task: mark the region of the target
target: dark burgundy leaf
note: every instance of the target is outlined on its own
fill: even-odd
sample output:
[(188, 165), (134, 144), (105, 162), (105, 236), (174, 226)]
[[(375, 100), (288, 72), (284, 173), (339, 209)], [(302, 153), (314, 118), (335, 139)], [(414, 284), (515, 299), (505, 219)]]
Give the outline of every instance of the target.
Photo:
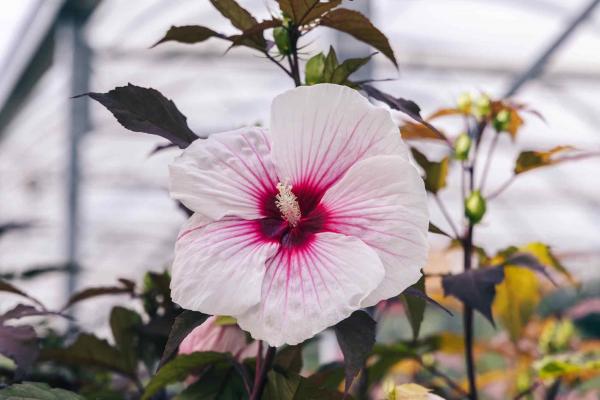
[[(238, 29), (244, 32), (248, 31), (259, 24), (255, 18), (246, 10), (242, 7), (234, 0), (210, 0), (214, 7)], [(248, 35), (247, 42), (243, 42), (243, 44), (260, 50), (265, 49), (267, 45), (262, 33), (263, 29)], [(229, 37), (230, 40), (236, 41), (238, 36)]]
[(6, 292), (18, 295), (26, 298), (30, 300), (44, 308), (41, 302), (33, 297), (17, 288), (11, 284), (3, 280), (0, 280), (0, 292)]
[(363, 42), (368, 44), (381, 52), (397, 66), (397, 64), (394, 53), (386, 36), (373, 25), (370, 20), (358, 11), (342, 8), (338, 8), (329, 12), (322, 17), (320, 21), (320, 25), (329, 27), (346, 33)]
[[(404, 301), (407, 316), (412, 329), (413, 336), (413, 340), (416, 340), (419, 336), (421, 324), (423, 320), (426, 306), (425, 293), (424, 295), (425, 287), (425, 279), (422, 275), (417, 283), (405, 290), (401, 297)], [(423, 295), (414, 295), (416, 293)]]
[(366, 312), (359, 310), (353, 313), (347, 318), (337, 324), (334, 328), (339, 346), (344, 356), (345, 376), (345, 392), (347, 394), (355, 377), (365, 365), (368, 357), (375, 343), (376, 329), (376, 323)]
[(307, 24), (322, 16), (327, 12), (341, 4), (341, 0), (331, 0), (327, 2), (323, 2), (319, 0), (278, 0), (281, 11), (291, 18), (293, 23), (300, 26)]
[[(71, 296), (67, 303), (61, 310), (64, 310), (70, 307), (75, 303), (95, 297), (105, 295), (110, 295), (127, 294), (134, 295), (134, 288), (128, 283), (127, 284), (123, 283), (123, 286), (117, 286), (95, 287), (83, 289), (82, 291), (78, 292)], [(125, 280), (124, 282), (131, 282)]]
[(212, 37), (218, 37), (216, 38), (227, 39), (224, 35), (218, 33), (207, 27), (194, 25), (187, 26), (172, 26), (167, 32), (164, 37), (154, 44), (152, 47), (154, 47), (165, 42), (172, 41), (188, 44), (193, 44), (202, 42)]
[(38, 356), (39, 350), (35, 330), (30, 326), (10, 326), (0, 325), (0, 353), (12, 359), (17, 366), (17, 373), (18, 375), (29, 370)]
[(165, 97), (157, 90), (128, 84), (128, 86), (118, 87), (106, 93), (87, 93), (76, 97), (88, 96), (105, 106), (117, 119), (120, 124), (129, 130), (161, 136), (183, 149), (199, 137), (188, 127), (186, 117), (179, 111), (173, 102)]
[(429, 225), (428, 231), (432, 233), (440, 234), (452, 239), (452, 236), (451, 236), (447, 233), (434, 224), (430, 222)]
[(12, 231), (14, 231), (25, 230), (30, 228), (34, 225), (30, 222), (8, 222), (0, 224), (0, 236), (1, 236)]
[(195, 311), (185, 310), (177, 316), (171, 328), (167, 342), (159, 364), (159, 368), (169, 361), (173, 355), (177, 352), (179, 345), (192, 330), (204, 323), (209, 316), (205, 314)]
[(548, 272), (545, 266), (539, 262), (538, 258), (530, 254), (524, 253), (518, 253), (509, 257), (504, 263), (504, 265), (512, 265), (527, 268), (542, 274), (556, 286), (558, 286), (556, 282)]
[(420, 112), (420, 107), (413, 101), (401, 98), (397, 98), (389, 94), (385, 93), (370, 85), (362, 85), (361, 87), (368, 96), (383, 102), (392, 108), (404, 113), (425, 126), (430, 130), (432, 134), (437, 136), (438, 138), (450, 143), (444, 134), (428, 122), (421, 117)]
[[(241, 35), (234, 35), (228, 38), (233, 42), (232, 46), (236, 46), (244, 43), (245, 40), (256, 38), (257, 35), (261, 35), (265, 30), (277, 27), (282, 25), (282, 21), (277, 19), (272, 19), (260, 22), (248, 29), (243, 31)], [(250, 47), (255, 47), (254, 45)]]
[(453, 313), (434, 299), (430, 297), (423, 291), (417, 288), (413, 285), (405, 290), (403, 293), (404, 295), (414, 297), (420, 298), (429, 303), (439, 308), (444, 311), (451, 316), (453, 316)]
[(43, 310), (39, 310), (29, 305), (19, 304), (17, 306), (0, 316), (0, 323), (10, 320), (33, 316), (46, 316), (50, 315), (57, 316), (61, 316), (67, 318), (69, 317), (65, 315), (57, 312)]
[(453, 296), (472, 308), (478, 311), (490, 321), (495, 326), (491, 308), (496, 292), (495, 286), (503, 281), (504, 277), (504, 266), (498, 266), (466, 271), (462, 273), (453, 275), (447, 275), (442, 278), (442, 285), (446, 296)]

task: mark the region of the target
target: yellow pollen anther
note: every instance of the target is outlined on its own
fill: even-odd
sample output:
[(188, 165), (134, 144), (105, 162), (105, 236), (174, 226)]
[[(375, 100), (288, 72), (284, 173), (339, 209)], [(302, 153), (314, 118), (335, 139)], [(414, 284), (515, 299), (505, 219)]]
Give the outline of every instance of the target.
[(292, 186), (287, 183), (280, 183), (277, 184), (277, 188), (279, 192), (276, 196), (276, 200), (275, 203), (281, 214), (282, 218), (288, 222), (293, 228), (297, 225), (301, 217), (301, 212), (297, 198), (292, 191)]

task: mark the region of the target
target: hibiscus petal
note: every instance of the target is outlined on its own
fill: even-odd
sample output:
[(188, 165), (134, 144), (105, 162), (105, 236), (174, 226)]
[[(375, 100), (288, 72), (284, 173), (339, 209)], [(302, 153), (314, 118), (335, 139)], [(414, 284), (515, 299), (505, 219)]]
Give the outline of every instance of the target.
[(365, 307), (373, 305), (382, 300), (395, 296), (417, 281), (421, 275), (420, 270), (426, 262), (428, 250), (427, 234), (428, 220), (427, 196), (424, 187), (423, 181), (414, 167), (400, 156), (378, 156), (361, 161), (350, 168), (345, 176), (325, 193), (321, 203), (328, 215), (327, 229), (343, 234), (357, 237), (376, 251), (383, 263), (386, 273), (385, 277), (377, 289), (361, 304)]
[(203, 225), (205, 218), (196, 213), (183, 228), (176, 243), (175, 258), (172, 268), (171, 293), (173, 301), (186, 309), (219, 315), (236, 315), (243, 312), (261, 300), (261, 286), (266, 269), (265, 264), (266, 260), (274, 255), (278, 247), (276, 243), (265, 241), (258, 232), (256, 222), (237, 219), (228, 219)]
[(384, 275), (384, 269), (376, 253), (359, 239), (329, 232), (316, 234), (303, 248), (283, 248), (271, 259), (267, 263), (267, 268), (262, 287), (262, 302), (236, 318), (241, 328), (248, 331), (256, 339), (266, 340), (271, 346), (300, 343), (342, 320), (358, 309), (366, 296), (379, 285)]
[(307, 186), (319, 190), (324, 190), (334, 183), (356, 162), (362, 159), (376, 155), (391, 154), (398, 155), (408, 160), (407, 148), (400, 138), (399, 131), (387, 110), (375, 107), (356, 91), (344, 86), (328, 84), (321, 84), (312, 86), (296, 88), (276, 97), (272, 104), (271, 117), (271, 136), (273, 144), (273, 158), (280, 178), (287, 179), (295, 186)]
[(170, 190), (172, 197), (179, 200), (190, 209), (201, 213), (217, 221), (225, 216), (234, 216), (246, 219), (252, 219), (265, 216), (261, 209), (262, 199), (276, 191), (277, 177), (271, 158), (269, 139), (265, 130), (258, 128), (243, 128), (238, 130), (214, 134), (207, 139), (194, 141), (170, 166), (171, 184)]

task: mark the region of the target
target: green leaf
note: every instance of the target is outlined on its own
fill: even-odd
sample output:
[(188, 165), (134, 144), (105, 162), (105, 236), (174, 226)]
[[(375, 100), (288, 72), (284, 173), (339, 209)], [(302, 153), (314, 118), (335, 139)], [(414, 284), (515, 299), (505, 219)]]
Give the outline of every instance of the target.
[(338, 61), (336, 53), (333, 47), (330, 46), (329, 51), (326, 57), (321, 82), (329, 82), (334, 72), (338, 65)]
[(320, 24), (349, 34), (357, 39), (370, 45), (381, 52), (397, 66), (397, 62), (393, 51), (386, 36), (373, 25), (364, 15), (357, 11), (342, 8), (338, 8), (328, 13), (321, 19)]
[(0, 391), (0, 400), (85, 400), (85, 398), (75, 393), (61, 389), (53, 389), (45, 383), (25, 382), (19, 384), (15, 384), (1, 390)]
[[(414, 340), (418, 338), (422, 321), (423, 321), (426, 304), (425, 299), (414, 296), (407, 296), (406, 294), (402, 294), (401, 296), (406, 307), (406, 313), (411, 326)], [(411, 286), (412, 287), (425, 293), (425, 278), (423, 275), (417, 283)]]
[(66, 348), (53, 348), (43, 349), (41, 353), (41, 360), (54, 361), (70, 365), (89, 367), (93, 367), (113, 371), (129, 377), (134, 377), (136, 372), (118, 349), (112, 346), (106, 341), (90, 334), (80, 334), (74, 343)]
[(330, 83), (341, 84), (346, 84), (349, 76), (356, 71), (369, 62), (369, 61), (373, 55), (368, 56), (363, 58), (354, 58), (345, 60), (343, 63), (336, 67), (331, 77)]
[(222, 363), (211, 366), (207, 371), (202, 373), (202, 377), (198, 380), (190, 385), (179, 394), (175, 396), (173, 400), (216, 400), (247, 399), (248, 397), (242, 379), (233, 367), (228, 364)]
[(466, 271), (459, 274), (451, 275), (447, 275), (442, 278), (442, 284), (445, 296), (452, 296), (458, 299), (465, 304), (478, 311), (494, 325), (494, 320), (492, 314), (492, 306), (496, 293), (495, 287), (504, 280), (504, 267), (501, 266)]
[(183, 310), (175, 319), (170, 331), (169, 335), (159, 366), (159, 368), (167, 362), (177, 351), (180, 344), (185, 338), (190, 333), (197, 327), (204, 323), (209, 316), (199, 312), (187, 310)]
[(360, 310), (352, 313), (349, 317), (335, 325), (334, 329), (341, 350), (344, 356), (345, 374), (345, 392), (347, 393), (355, 377), (366, 364), (366, 361), (375, 343), (376, 327), (376, 322), (365, 312)]
[(132, 131), (146, 133), (161, 136), (183, 149), (198, 138), (188, 127), (186, 118), (177, 108), (173, 102), (165, 97), (157, 90), (128, 84), (128, 86), (118, 87), (106, 93), (88, 93), (80, 96), (86, 95), (99, 102), (111, 112), (122, 126)]
[(310, 399), (329, 400), (340, 400), (344, 398), (343, 394), (336, 391), (331, 391), (316, 385), (314, 381), (304, 378), (297, 374), (287, 371), (281, 371), (271, 370), (268, 374), (268, 380), (261, 400), (306, 400)]
[(165, 364), (152, 378), (146, 388), (141, 400), (146, 400), (150, 398), (161, 389), (171, 384), (182, 381), (190, 375), (197, 373), (207, 366), (228, 360), (229, 356), (227, 354), (212, 352), (197, 352), (192, 354), (180, 355), (171, 361)]
[(189, 25), (187, 26), (172, 26), (167, 32), (164, 37), (155, 43), (152, 47), (156, 47), (160, 44), (171, 41), (188, 44), (193, 44), (202, 42), (214, 37), (225, 39), (225, 36), (212, 30), (212, 29), (203, 26), (193, 25)]
[(137, 361), (138, 347), (137, 332), (142, 324), (142, 320), (139, 314), (132, 310), (117, 306), (112, 309), (110, 316), (110, 324), (117, 349), (123, 354), (123, 358), (131, 371), (135, 371), (137, 367)]
[(305, 67), (305, 81), (307, 85), (312, 85), (324, 82), (322, 81), (325, 68), (325, 57), (323, 53), (319, 53), (308, 60)]
[[(514, 169), (514, 173), (517, 174), (523, 173), (538, 168), (548, 166), (567, 161), (582, 158), (573, 156), (572, 153), (576, 150), (571, 146), (557, 146), (547, 151), (524, 151), (520, 153), (516, 161), (516, 164)], [(565, 153), (570, 153), (570, 156), (565, 156)]]
[(323, 2), (319, 0), (278, 0), (281, 11), (286, 15), (290, 17), (293, 23), (299, 26), (307, 24), (322, 16), (327, 12), (336, 7), (341, 3), (341, 0), (331, 0), (327, 2)]
[(415, 148), (410, 149), (415, 160), (424, 171), (425, 173), (425, 186), (426, 190), (433, 193), (437, 193), (441, 189), (446, 188), (446, 179), (448, 171), (448, 165), (449, 157), (444, 157), (440, 162), (433, 162), (428, 160), (426, 156)]
[(300, 373), (303, 366), (303, 362), (302, 353), (303, 348), (302, 344), (298, 344), (300, 345), (287, 346), (277, 352), (274, 361), (274, 365), (278, 366), (287, 371), (290, 371), (296, 373)]

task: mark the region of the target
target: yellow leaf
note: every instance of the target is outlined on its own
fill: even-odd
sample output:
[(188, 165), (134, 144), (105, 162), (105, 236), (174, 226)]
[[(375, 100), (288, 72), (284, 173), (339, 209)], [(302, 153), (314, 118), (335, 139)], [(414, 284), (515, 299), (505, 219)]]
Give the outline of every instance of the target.
[(401, 137), (405, 140), (417, 140), (424, 139), (441, 140), (445, 140), (444, 136), (427, 126), (419, 123), (414, 123), (406, 120), (400, 128)]
[(544, 265), (552, 268), (564, 275), (570, 282), (575, 283), (575, 280), (568, 270), (566, 269), (554, 255), (551, 250), (549, 246), (543, 243), (539, 242), (532, 242), (522, 247), (521, 250), (529, 253), (538, 259), (539, 262)]
[(517, 342), (521, 335), (523, 330), (541, 299), (540, 287), (537, 275), (532, 271), (522, 268), (507, 266), (505, 269), (505, 278), (503, 282), (496, 286), (496, 296), (493, 304), (494, 314), (498, 316), (502, 324), (507, 330), (513, 342)]

